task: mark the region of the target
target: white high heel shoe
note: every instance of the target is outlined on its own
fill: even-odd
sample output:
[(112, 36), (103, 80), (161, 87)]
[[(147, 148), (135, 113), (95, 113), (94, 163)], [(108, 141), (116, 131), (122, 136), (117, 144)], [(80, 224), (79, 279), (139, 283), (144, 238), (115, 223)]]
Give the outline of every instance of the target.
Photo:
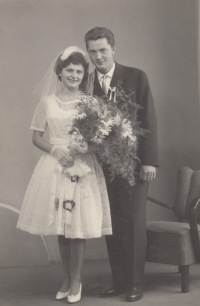
[(67, 298), (69, 294), (70, 290), (64, 293), (60, 291), (58, 292), (57, 292), (56, 296), (56, 300), (62, 300)]
[(77, 295), (68, 295), (67, 299), (68, 297), (68, 303), (75, 303), (81, 300), (81, 293), (82, 289), (82, 285), (80, 282), (80, 287), (79, 291)]

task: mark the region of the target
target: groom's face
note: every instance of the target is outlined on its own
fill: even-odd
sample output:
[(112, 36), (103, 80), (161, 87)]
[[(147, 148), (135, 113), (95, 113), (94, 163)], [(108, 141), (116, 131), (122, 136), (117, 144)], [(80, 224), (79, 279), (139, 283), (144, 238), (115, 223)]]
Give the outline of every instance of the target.
[(93, 40), (89, 40), (87, 46), (88, 44), (88, 53), (92, 62), (96, 67), (97, 70), (104, 74), (108, 72), (112, 67), (114, 63), (113, 56), (115, 52), (115, 46), (111, 47), (106, 38), (100, 38), (102, 39)]

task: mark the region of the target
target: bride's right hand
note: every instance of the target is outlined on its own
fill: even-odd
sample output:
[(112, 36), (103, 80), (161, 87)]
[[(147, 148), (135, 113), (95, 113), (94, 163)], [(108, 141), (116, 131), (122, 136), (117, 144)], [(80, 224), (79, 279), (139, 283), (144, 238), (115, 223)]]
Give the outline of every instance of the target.
[(55, 147), (52, 148), (50, 153), (56, 158), (62, 167), (66, 167), (68, 168), (73, 166), (74, 164), (74, 160), (70, 154), (69, 155), (69, 151), (67, 151), (62, 148), (53, 148)]

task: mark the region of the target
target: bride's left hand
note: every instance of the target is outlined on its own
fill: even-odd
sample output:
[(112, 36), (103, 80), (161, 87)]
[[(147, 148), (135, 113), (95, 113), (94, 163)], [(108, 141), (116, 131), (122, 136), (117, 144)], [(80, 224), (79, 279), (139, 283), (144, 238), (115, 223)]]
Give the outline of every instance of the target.
[(59, 160), (60, 165), (63, 167), (69, 168), (73, 166), (74, 164), (74, 159), (67, 151), (64, 156)]

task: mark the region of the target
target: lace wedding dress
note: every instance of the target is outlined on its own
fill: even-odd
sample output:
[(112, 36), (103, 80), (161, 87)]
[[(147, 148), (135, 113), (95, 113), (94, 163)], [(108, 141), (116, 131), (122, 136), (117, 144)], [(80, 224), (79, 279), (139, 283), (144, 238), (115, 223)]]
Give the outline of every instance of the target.
[[(81, 239), (93, 238), (112, 234), (112, 230), (109, 203), (104, 175), (95, 155), (88, 153), (78, 155), (78, 160), (73, 167), (66, 169), (75, 173), (78, 168), (82, 174), (75, 182), (63, 169), (55, 158), (49, 154), (43, 154), (40, 159), (34, 171), (26, 192), (23, 202), (17, 227), (32, 234), (49, 235), (63, 235), (67, 238), (83, 238)], [(48, 96), (39, 103), (36, 109), (31, 125), (31, 129), (38, 131), (44, 132), (47, 126), (49, 127), (50, 144), (66, 147), (70, 142), (70, 137), (69, 132), (71, 128), (73, 119), (77, 112), (75, 106), (83, 99), (94, 99), (80, 92), (80, 96), (79, 100), (67, 102), (61, 102), (55, 94)], [(81, 165), (81, 168), (76, 166)]]

